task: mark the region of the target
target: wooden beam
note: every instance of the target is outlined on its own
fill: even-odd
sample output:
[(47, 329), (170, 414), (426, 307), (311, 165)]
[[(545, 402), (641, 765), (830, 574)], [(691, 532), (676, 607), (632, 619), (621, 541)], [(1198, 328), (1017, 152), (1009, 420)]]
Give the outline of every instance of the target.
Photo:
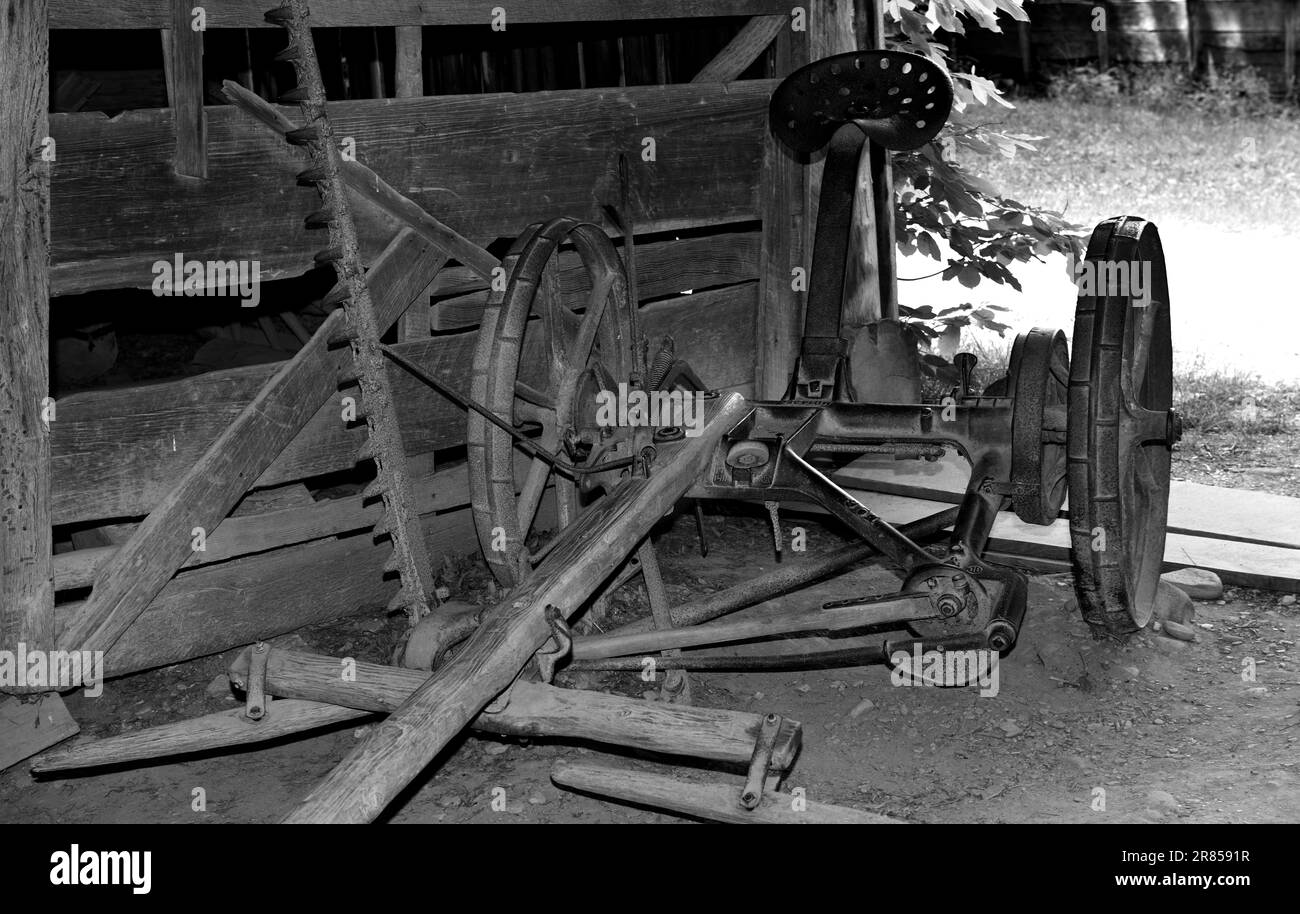
[(698, 783), (653, 772), (625, 767), (561, 761), (554, 766), (551, 776), (554, 783), (571, 790), (615, 799), (637, 805), (669, 810), (686, 816), (735, 824), (904, 824), (899, 820), (878, 814), (817, 802), (768, 789), (764, 789), (761, 804), (751, 812), (740, 805), (741, 784)]
[[(810, 261), (805, 243), (806, 200), (805, 165), (768, 131), (764, 130), (762, 175), (759, 184), (759, 212), (763, 225), (759, 309), (755, 323), (757, 364), (755, 378), (756, 395), (766, 400), (783, 397), (791, 376), (800, 343)], [(808, 62), (807, 32), (795, 32), (787, 28), (777, 36), (773, 54), (773, 74), (782, 77)], [(801, 271), (802, 283), (796, 288), (796, 270)]]
[[(358, 159), (410, 202), (479, 246), (561, 213), (601, 222), (604, 205), (616, 196), (618, 151), (641, 152), (644, 137), (655, 138), (657, 159), (652, 168), (634, 169), (633, 216), (640, 232), (648, 233), (753, 220), (770, 82), (750, 81), (728, 85), (678, 85), (545, 93), (450, 96), (330, 102), (337, 135), (355, 140)], [(127, 111), (110, 120), (98, 112), (52, 115), (51, 130), (59, 144), (60, 164), (54, 175), (53, 295), (103, 288), (148, 288), (154, 280), (151, 263), (174, 256), (177, 237), (214, 259), (258, 259), (263, 281), (302, 274), (320, 242), (302, 227), (302, 216), (319, 205), (311, 189), (294, 187), (294, 175), (302, 169), (301, 154), (270, 131), (250, 130), (247, 116), (231, 105), (208, 107), (208, 181), (199, 184), (171, 173), (172, 124), (167, 111)], [(354, 206), (365, 258), (372, 261), (386, 238), (417, 215), (380, 185), (361, 180), (353, 187), (375, 201)], [(490, 274), (492, 265), (467, 249), (452, 256)], [(527, 140), (525, 154), (498, 135), (502, 123)], [(429, 136), (455, 136), (456, 142), (429, 144)]]
[(169, 101), (173, 118), (175, 138), (174, 170), (177, 175), (198, 178), (207, 178), (207, 145), (204, 100), (205, 88), (203, 66), (204, 40), (205, 31), (193, 29), (192, 0), (170, 0), (171, 26), (169, 30), (168, 81)]
[(692, 83), (725, 82), (735, 81), (770, 45), (775, 38), (788, 25), (789, 17), (785, 14), (757, 16), (749, 20), (729, 43), (692, 78)]
[(723, 435), (742, 418), (747, 408), (742, 397), (731, 395), (712, 402), (702, 434), (660, 452), (654, 475), (628, 480), (616, 493), (596, 503), (561, 534), (561, 541), (524, 582), (510, 592), (505, 601), (486, 613), (478, 630), (455, 655), (341, 762), (286, 821), (295, 823), (371, 821), (493, 697), (505, 689), (551, 634), (543, 609), (554, 605), (565, 617), (574, 614), (623, 561), (656, 521), (677, 502), (707, 465)]
[[(138, 529), (98, 572), (91, 595), (61, 635), (58, 643), (70, 650), (109, 650), (176, 572), (191, 556), (196, 535), (206, 539), (271, 463), (327, 400), (334, 399), (338, 386), (338, 362), (327, 349), (332, 336), (344, 326), (345, 314), (335, 310), (303, 348), (271, 377), (253, 400), (219, 436)], [(395, 303), (386, 290), (390, 280), (399, 287), (420, 264), (413, 256), (423, 249), (417, 240), (406, 234), (395, 240), (371, 271), (381, 328), (389, 325)]]
[(63, 151), (48, 145), (48, 41), (46, 0), (7, 4), (7, 13), (0, 16), (0, 86), (5, 86), (5, 102), (0, 107), (0, 354), (0, 513), (0, 648), (14, 651), (20, 642), (30, 649), (48, 650), (55, 643), (54, 594), (51, 578), (50, 449), (49, 404), (49, 346), (50, 154)]
[[(741, 765), (748, 763), (763, 720), (759, 713), (682, 706), (578, 689), (560, 688), (520, 678), (512, 687), (503, 708), (480, 713), (469, 725), (477, 731), (522, 737), (581, 739), (646, 751)], [(266, 692), (278, 697), (304, 699), (370, 711), (393, 712), (433, 674), (360, 661), (350, 668), (356, 675), (345, 679), (339, 675), (343, 659), (273, 648), (266, 662)], [(772, 758), (772, 767), (781, 772), (792, 766), (799, 748), (800, 724), (787, 719)], [(247, 677), (249, 653), (246, 649), (232, 663), (229, 674), (239, 687)]]
[[(783, 12), (789, 9), (788, 0), (711, 0), (705, 5), (696, 0), (533, 0), (508, 8), (507, 24), (641, 20), (703, 17), (750, 16)], [(351, 0), (314, 0), (311, 8), (314, 27), (449, 25), (489, 26), (492, 16), (493, 3), (474, 4), (458, 0), (369, 0), (364, 5)], [(115, 0), (106, 4), (90, 0), (53, 0), (50, 28), (69, 29), (153, 29), (166, 27), (166, 13), (149, 0)], [(226, 0), (210, 9), (209, 28), (270, 28), (264, 17), (266, 0)]]
[[(59, 403), (59, 421), (52, 424), (52, 516), (54, 524), (144, 515), (156, 506), (277, 370), (274, 364), (215, 372), (166, 384), (77, 394)], [(751, 329), (756, 299), (752, 285), (706, 319), (691, 296), (669, 300), (644, 309), (643, 330), (654, 338), (669, 332), (677, 339), (678, 355), (696, 365), (709, 383), (724, 388), (745, 388), (753, 382), (755, 352)], [(341, 423), (338, 402), (323, 402), (304, 430), (253, 484), (257, 487), (274, 486), (352, 467), (362, 433)], [(408, 457), (462, 444), (465, 432), (465, 410), (431, 391), (424, 383), (395, 365), (389, 369)], [(463, 385), (473, 357), (477, 334), (466, 333), (398, 344), (398, 351), (454, 388)], [(414, 280), (413, 270), (403, 279)]]

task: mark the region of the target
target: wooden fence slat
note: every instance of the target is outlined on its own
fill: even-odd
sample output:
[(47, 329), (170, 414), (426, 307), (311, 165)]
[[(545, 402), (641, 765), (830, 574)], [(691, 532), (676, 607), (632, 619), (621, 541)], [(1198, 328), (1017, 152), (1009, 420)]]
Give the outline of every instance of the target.
[[(544, 93), (430, 97), (330, 103), (337, 136), (354, 138), (359, 160), (417, 205), (478, 244), (516, 235), (526, 224), (563, 214), (600, 220), (603, 205), (617, 197), (617, 153), (642, 151), (644, 137), (656, 139), (657, 161), (634, 174), (635, 225), (646, 233), (753, 219), (770, 82), (755, 81), (727, 85), (684, 85)], [(246, 115), (230, 106), (208, 107), (208, 181), (198, 184), (171, 174), (171, 117), (156, 111), (127, 112), (111, 120), (98, 113), (52, 115), (51, 126), (61, 154), (53, 185), (53, 287), (55, 295), (101, 288), (148, 288), (153, 280), (152, 263), (173, 258), (177, 237), (209, 259), (258, 259), (263, 280), (304, 273), (319, 242), (302, 228), (301, 216), (317, 206), (312, 191), (294, 186), (293, 175), (302, 168), (299, 156), (276, 136), (250, 126)], [(379, 254), (377, 243), (395, 230), (393, 217), (370, 206), (358, 206), (356, 215), (366, 258)], [(508, 123), (515, 142), (502, 142), (502, 125)], [(454, 141), (430, 144), (430, 136), (454, 137)]]
[(747, 22), (736, 36), (707, 64), (692, 79), (692, 83), (730, 82), (735, 80), (766, 50), (789, 21), (786, 15), (756, 16)]
[(170, 0), (172, 19), (169, 35), (170, 55), (169, 101), (174, 119), (175, 145), (174, 169), (177, 175), (198, 178), (207, 178), (206, 131), (206, 117), (204, 109), (204, 82), (203, 71), (204, 31), (194, 31), (191, 13), (193, 6), (192, 0)]

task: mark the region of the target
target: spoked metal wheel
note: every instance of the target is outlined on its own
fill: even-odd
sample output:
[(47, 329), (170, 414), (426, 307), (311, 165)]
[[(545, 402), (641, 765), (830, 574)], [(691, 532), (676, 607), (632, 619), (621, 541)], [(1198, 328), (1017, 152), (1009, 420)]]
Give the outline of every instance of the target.
[(1068, 403), (1068, 476), (1070, 527), (1076, 589), (1081, 612), (1096, 632), (1118, 635), (1140, 630), (1151, 618), (1164, 553), (1172, 444), (1181, 436), (1181, 422), (1172, 408), (1172, 355), (1168, 287), (1162, 248), (1156, 226), (1137, 217), (1119, 217), (1100, 223), (1090, 238), (1076, 311)]
[[(628, 382), (633, 361), (630, 334), (630, 305), (626, 275), (611, 241), (596, 225), (565, 218), (528, 228), (504, 261), (508, 277), (504, 291), (491, 293), (480, 328), (471, 383), (471, 397), (517, 428), (540, 430), (536, 438), (541, 447), (591, 471), (572, 477), (536, 457), (518, 482), (515, 465), (522, 452), (510, 435), (475, 412), (469, 413), (467, 439), (469, 478), (473, 516), (482, 550), (497, 580), (506, 587), (518, 583), (532, 566), (526, 545), (549, 481), (554, 480), (558, 527), (569, 525), (585, 503), (618, 484), (629, 446), (615, 431), (596, 424), (597, 393)], [(572, 242), (586, 277), (561, 276), (559, 250)], [(598, 472), (607, 463), (615, 468)]]

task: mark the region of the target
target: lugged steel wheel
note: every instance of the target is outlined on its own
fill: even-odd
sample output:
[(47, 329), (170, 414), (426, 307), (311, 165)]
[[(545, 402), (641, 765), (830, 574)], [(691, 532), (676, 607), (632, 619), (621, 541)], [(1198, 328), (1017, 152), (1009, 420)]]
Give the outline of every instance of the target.
[(1009, 360), (1007, 391), (1015, 400), (1012, 429), (1012, 501), (1017, 516), (1028, 524), (1049, 525), (1055, 521), (1066, 496), (1067, 476), (1066, 446), (1069, 357), (1065, 335), (1059, 330), (1035, 328), (1016, 337)]
[[(471, 397), (517, 427), (540, 426), (539, 445), (551, 452), (564, 454), (566, 439), (574, 428), (592, 426), (596, 392), (628, 381), (633, 363), (630, 335), (630, 304), (626, 274), (611, 241), (598, 226), (565, 217), (528, 228), (504, 260), (508, 277), (504, 291), (490, 294), (480, 327), (471, 382)], [(468, 468), (473, 517), (484, 556), (500, 584), (513, 587), (531, 567), (526, 545), (548, 482), (554, 477), (558, 526), (567, 526), (581, 509), (583, 499), (574, 480), (557, 472), (545, 461), (535, 457), (520, 487), (515, 472), (518, 449), (511, 436), (471, 410), (467, 430)], [(558, 251), (568, 242), (576, 249), (586, 276), (586, 290), (562, 289)], [(621, 456), (616, 435), (604, 446), (585, 456), (584, 465), (593, 466)], [(586, 492), (615, 485), (620, 475), (615, 471), (583, 478)], [(563, 302), (576, 296), (580, 301), (573, 310)]]
[[(1082, 614), (1095, 631), (1118, 636), (1140, 629), (1150, 620), (1163, 560), (1168, 505), (1171, 446), (1182, 435), (1178, 416), (1172, 409), (1172, 355), (1168, 289), (1162, 245), (1155, 225), (1137, 217), (1117, 217), (1101, 223), (1091, 236), (1081, 277), (1074, 329), (1068, 404), (1069, 515), (1076, 590)], [(1139, 290), (1132, 274), (1136, 270), (1143, 287)]]

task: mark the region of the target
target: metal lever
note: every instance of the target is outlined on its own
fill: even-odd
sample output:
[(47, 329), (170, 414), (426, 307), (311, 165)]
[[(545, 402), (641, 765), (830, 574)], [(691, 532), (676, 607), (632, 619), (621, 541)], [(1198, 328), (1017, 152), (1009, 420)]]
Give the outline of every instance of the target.
[(746, 782), (739, 799), (740, 805), (747, 810), (754, 810), (760, 805), (777, 737), (781, 729), (782, 717), (774, 713), (769, 713), (763, 719), (750, 762)]

